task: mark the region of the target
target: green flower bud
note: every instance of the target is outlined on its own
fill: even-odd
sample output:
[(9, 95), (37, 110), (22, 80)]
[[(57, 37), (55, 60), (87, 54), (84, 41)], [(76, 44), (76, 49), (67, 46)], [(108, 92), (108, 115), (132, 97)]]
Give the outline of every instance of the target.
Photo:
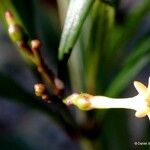
[(25, 37), (25, 35), (24, 31), (21, 26), (20, 26), (16, 24), (12, 25), (10, 25), (8, 29), (9, 35), (12, 41), (16, 42), (21, 41), (23, 41)]
[(16, 22), (13, 16), (13, 15), (10, 11), (6, 11), (5, 16), (6, 20), (8, 25), (12, 25), (16, 24)]
[(73, 104), (77, 106), (79, 109), (84, 110), (91, 110), (91, 104), (89, 100), (83, 97), (79, 96), (77, 98), (73, 100)]
[(91, 104), (91, 102), (89, 100), (92, 96), (88, 94), (84, 93), (82, 94), (73, 94), (65, 99), (63, 102), (67, 105), (76, 105), (79, 109), (84, 110), (91, 110), (92, 109)]

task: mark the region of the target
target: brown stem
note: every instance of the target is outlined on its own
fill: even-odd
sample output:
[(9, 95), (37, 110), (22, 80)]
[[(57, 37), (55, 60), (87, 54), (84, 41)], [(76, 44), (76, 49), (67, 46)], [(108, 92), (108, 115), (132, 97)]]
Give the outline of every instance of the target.
[(32, 40), (31, 43), (31, 48), (34, 55), (34, 60), (35, 58), (34, 63), (36, 64), (37, 68), (37, 70), (41, 73), (43, 77), (48, 83), (51, 87), (54, 94), (60, 96), (64, 95), (63, 94), (64, 88), (63, 82), (59, 79), (58, 78), (53, 72), (52, 70), (48, 68), (48, 67), (45, 63), (42, 57), (40, 50), (40, 45), (41, 45), (39, 40)]

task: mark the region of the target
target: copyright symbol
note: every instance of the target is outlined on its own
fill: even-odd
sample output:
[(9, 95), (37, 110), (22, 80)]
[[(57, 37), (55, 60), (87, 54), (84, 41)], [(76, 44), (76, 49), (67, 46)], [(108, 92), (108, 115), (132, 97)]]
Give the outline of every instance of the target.
[(137, 145), (137, 142), (134, 142), (134, 145)]

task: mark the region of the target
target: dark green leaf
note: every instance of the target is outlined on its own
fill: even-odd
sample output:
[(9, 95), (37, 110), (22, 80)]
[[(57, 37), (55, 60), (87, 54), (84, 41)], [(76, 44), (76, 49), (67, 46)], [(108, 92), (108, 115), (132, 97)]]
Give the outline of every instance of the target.
[(120, 71), (116, 77), (110, 85), (106, 92), (106, 95), (111, 96), (116, 96), (122, 92), (131, 80), (147, 65), (150, 61), (150, 44), (149, 46), (150, 40), (150, 36), (143, 38), (139, 44), (135, 47), (134, 48), (133, 50), (122, 63), (123, 65), (121, 67)]
[[(7, 76), (1, 73), (0, 74), (0, 96), (8, 98), (8, 100), (13, 100), (17, 102), (18, 104), (22, 104), (37, 110), (44, 112), (49, 115), (66, 130), (69, 134), (74, 132), (74, 131), (76, 124), (71, 115), (70, 116), (70, 112), (66, 106), (60, 101), (56, 100), (56, 103), (53, 103), (49, 104), (37, 99), (32, 95), (24, 90), (21, 86), (17, 84), (14, 80)], [(71, 130), (73, 131), (70, 131)]]
[(112, 82), (106, 92), (105, 95), (112, 97), (114, 97), (118, 95), (126, 88), (129, 83), (143, 68), (148, 64), (150, 60), (150, 56), (148, 55), (144, 55), (146, 56), (141, 56), (143, 57), (134, 62), (130, 64), (125, 66), (116, 77)]
[(104, 119), (103, 120), (102, 133), (101, 138), (103, 149), (111, 150), (112, 148), (116, 150), (125, 150), (130, 149), (130, 145), (129, 142), (131, 142), (128, 137), (129, 137), (129, 132), (127, 126), (128, 121), (127, 119), (127, 115), (125, 111), (126, 110), (108, 110), (107, 114), (106, 114)]

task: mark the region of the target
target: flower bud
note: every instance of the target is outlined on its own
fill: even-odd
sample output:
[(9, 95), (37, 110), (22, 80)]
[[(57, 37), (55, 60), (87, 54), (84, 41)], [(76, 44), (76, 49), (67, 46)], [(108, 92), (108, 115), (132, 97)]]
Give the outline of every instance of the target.
[(33, 40), (31, 42), (31, 48), (32, 50), (39, 49), (41, 46), (41, 42), (37, 39)]
[(10, 37), (12, 40), (12, 41), (16, 42), (20, 41), (24, 41), (26, 36), (24, 29), (17, 23), (13, 15), (10, 11), (7, 11), (5, 14), (5, 18), (7, 22), (8, 26), (8, 30)]
[(13, 15), (10, 11), (6, 11), (5, 16), (6, 20), (8, 25), (11, 25), (16, 24), (16, 20), (15, 22)]
[(39, 84), (35, 84), (34, 87), (36, 96), (43, 96), (44, 93), (46, 89), (45, 85), (41, 83), (37, 83)]
[(74, 103), (79, 109), (84, 110), (88, 110), (92, 109), (91, 106), (90, 100), (89, 102), (88, 99), (83, 98), (79, 98), (79, 97), (73, 101), (73, 105)]
[(9, 25), (8, 31), (9, 33), (9, 35), (12, 41), (16, 42), (21, 41), (23, 41), (25, 36), (24, 29), (23, 31), (22, 27), (16, 24), (12, 25)]
[(79, 109), (84, 110), (91, 110), (92, 109), (90, 100), (89, 100), (92, 96), (88, 94), (85, 93), (83, 94), (78, 95), (80, 94), (73, 94), (66, 99), (64, 101), (65, 104), (68, 105), (72, 105), (72, 104), (77, 106)]

